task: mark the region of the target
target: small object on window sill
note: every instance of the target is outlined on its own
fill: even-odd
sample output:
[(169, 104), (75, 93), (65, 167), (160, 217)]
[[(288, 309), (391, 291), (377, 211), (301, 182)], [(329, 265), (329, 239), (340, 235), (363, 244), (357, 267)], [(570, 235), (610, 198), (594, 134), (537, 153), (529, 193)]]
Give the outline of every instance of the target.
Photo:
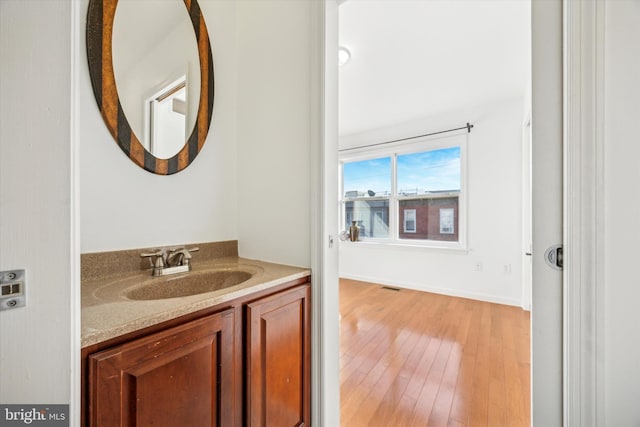
[(356, 221), (352, 221), (352, 224), (349, 229), (350, 241), (354, 242), (359, 240), (359, 229), (357, 225), (356, 226)]

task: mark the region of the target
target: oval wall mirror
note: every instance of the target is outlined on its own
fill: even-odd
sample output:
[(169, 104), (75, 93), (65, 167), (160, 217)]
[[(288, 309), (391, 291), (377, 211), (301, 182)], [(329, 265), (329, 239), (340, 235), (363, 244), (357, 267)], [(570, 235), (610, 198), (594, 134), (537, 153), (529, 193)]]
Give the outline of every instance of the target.
[(87, 21), (87, 52), (93, 91), (106, 126), (124, 153), (135, 163), (149, 172), (166, 175), (181, 171), (193, 161), (202, 148), (208, 132), (213, 112), (214, 84), (212, 56), (208, 34), (197, 0), (90, 0)]

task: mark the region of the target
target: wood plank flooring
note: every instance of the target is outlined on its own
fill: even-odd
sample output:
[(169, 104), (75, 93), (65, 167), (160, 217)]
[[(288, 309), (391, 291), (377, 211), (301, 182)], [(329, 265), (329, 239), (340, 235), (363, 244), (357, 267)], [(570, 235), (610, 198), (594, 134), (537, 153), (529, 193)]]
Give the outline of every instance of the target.
[(341, 423), (342, 427), (439, 426), (499, 426), (514, 427), (530, 425), (530, 313), (514, 307), (403, 289), (391, 290), (376, 284), (340, 279), (340, 349)]

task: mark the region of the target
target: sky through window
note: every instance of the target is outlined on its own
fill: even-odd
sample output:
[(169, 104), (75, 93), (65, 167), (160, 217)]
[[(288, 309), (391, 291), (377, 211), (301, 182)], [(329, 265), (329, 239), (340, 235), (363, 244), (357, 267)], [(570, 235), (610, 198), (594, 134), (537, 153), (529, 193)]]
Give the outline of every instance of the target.
[[(428, 192), (459, 191), (461, 186), (461, 180), (460, 147), (447, 148), (400, 155), (397, 156), (397, 188), (398, 194), (423, 194)], [(366, 195), (370, 191), (378, 195), (389, 195), (391, 188), (391, 157), (385, 157), (344, 163), (343, 178), (345, 195), (357, 196)]]

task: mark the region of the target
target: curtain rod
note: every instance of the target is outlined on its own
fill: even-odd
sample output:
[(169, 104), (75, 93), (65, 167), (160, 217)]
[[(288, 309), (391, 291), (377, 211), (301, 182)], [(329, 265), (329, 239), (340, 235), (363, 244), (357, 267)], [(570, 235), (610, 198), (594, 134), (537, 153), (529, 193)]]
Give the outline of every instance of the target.
[(376, 143), (354, 147), (337, 150), (340, 152), (370, 147), (382, 145), (420, 138), (445, 133), (466, 129), (469, 134), (474, 126), (467, 122), (466, 126), (457, 128), (440, 131), (421, 135), (383, 142)]

